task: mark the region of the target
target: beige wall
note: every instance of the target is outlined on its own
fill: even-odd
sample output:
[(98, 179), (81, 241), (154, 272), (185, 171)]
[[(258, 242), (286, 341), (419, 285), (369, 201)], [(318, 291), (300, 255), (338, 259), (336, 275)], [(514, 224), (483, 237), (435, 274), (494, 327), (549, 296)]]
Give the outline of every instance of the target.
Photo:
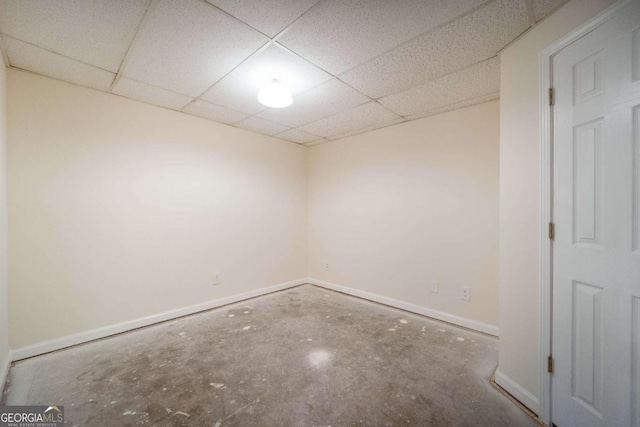
[[(309, 271), (311, 277), (493, 325), (498, 323), (498, 178), (499, 102), (495, 101), (394, 126), (312, 147), (309, 166)], [(471, 302), (462, 301), (459, 294), (461, 285), (472, 287)], [(431, 280), (440, 281), (440, 293), (430, 293)], [(324, 270), (324, 262), (329, 262), (329, 271)]]
[(0, 56), (0, 387), (2, 384), (3, 378), (2, 378), (5, 367), (3, 364), (8, 353), (8, 307), (7, 259), (7, 214), (6, 191), (6, 70), (1, 54)]
[[(308, 149), (278, 140), (16, 70), (8, 70), (8, 145), (10, 278), (9, 307), (12, 348), (120, 322), (295, 279), (309, 276), (490, 324), (500, 324), (500, 371), (525, 391), (538, 398), (539, 365), (540, 163), (538, 52), (606, 7), (614, 0), (573, 0), (509, 47), (501, 56), (501, 102), (496, 101), (359, 135)], [(4, 352), (3, 321), (6, 281), (0, 277), (0, 360)], [(500, 157), (500, 263), (498, 280), (498, 148)], [(460, 285), (472, 286), (472, 301), (464, 302), (458, 298)], [(222, 272), (223, 285), (211, 286), (212, 273)], [(429, 293), (431, 280), (440, 280), (440, 294)], [(0, 236), (0, 270), (5, 272), (3, 240)], [(0, 177), (0, 232), (3, 228), (2, 181)], [(4, 135), (0, 127), (0, 173)]]
[[(15, 348), (305, 277), (307, 241), (307, 149), (298, 145), (13, 69), (8, 71), (8, 173), (10, 272), (10, 345)], [(222, 286), (212, 286), (213, 272), (222, 272)]]
[(614, 2), (613, 0), (573, 0), (529, 32), (502, 53), (501, 60), (500, 150), (500, 332), (499, 371), (537, 399), (539, 395), (540, 355), (539, 345), (540, 257), (540, 199), (540, 139), (539, 52)]

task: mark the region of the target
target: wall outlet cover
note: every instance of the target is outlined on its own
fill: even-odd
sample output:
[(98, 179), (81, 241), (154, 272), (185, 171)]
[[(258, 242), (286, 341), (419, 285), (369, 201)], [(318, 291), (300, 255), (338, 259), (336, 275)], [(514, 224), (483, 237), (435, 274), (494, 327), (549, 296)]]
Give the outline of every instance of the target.
[(437, 280), (433, 280), (431, 286), (431, 292), (434, 293), (439, 293), (439, 283)]

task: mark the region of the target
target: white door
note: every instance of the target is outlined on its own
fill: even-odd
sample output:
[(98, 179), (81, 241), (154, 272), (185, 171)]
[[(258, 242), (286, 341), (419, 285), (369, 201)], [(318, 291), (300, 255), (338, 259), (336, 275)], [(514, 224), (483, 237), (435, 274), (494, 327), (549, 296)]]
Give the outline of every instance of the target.
[(565, 48), (552, 58), (553, 84), (555, 91), (555, 104), (553, 108), (553, 218), (555, 225), (555, 239), (553, 245), (553, 316), (552, 348), (555, 365), (552, 380), (552, 420), (558, 427), (617, 426), (640, 427), (640, 0), (631, 2), (599, 27)]

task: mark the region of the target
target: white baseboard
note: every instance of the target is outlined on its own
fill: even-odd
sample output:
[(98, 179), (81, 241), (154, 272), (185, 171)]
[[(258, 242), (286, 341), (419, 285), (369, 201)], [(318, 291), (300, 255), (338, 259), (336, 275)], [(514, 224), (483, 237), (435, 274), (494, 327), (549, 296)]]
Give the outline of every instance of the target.
[(459, 326), (492, 335), (497, 337), (499, 334), (499, 330), (498, 326), (489, 324), (466, 318), (435, 310), (391, 298), (360, 290), (312, 278), (307, 278), (305, 282), (315, 285), (379, 303), (429, 317)]
[[(408, 311), (488, 334), (498, 336), (498, 326), (492, 325), (434, 310), (398, 300), (312, 278), (306, 278), (283, 283), (235, 295), (153, 315), (79, 333), (38, 343), (10, 351), (10, 362), (25, 359), (65, 348), (99, 339), (166, 321), (248, 299), (291, 288), (307, 283)], [(0, 367), (0, 374), (3, 374), (2, 368), (9, 365), (5, 364)]]
[(2, 361), (0, 361), (0, 399), (6, 383), (8, 373), (12, 360), (12, 351), (8, 350)]
[(540, 404), (539, 399), (510, 378), (502, 373), (498, 368), (495, 373), (495, 382), (504, 390), (537, 415), (540, 413)]
[(125, 332), (158, 323), (189, 315), (252, 298), (298, 286), (307, 282), (304, 278), (283, 283), (231, 296), (169, 311), (108, 326), (34, 344), (11, 351), (11, 361), (16, 361), (43, 354)]

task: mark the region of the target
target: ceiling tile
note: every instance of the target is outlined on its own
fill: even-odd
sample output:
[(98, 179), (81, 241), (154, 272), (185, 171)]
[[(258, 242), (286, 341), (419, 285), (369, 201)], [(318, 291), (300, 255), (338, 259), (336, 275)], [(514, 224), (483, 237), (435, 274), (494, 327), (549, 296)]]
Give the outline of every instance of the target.
[(330, 79), (330, 75), (279, 45), (274, 43), (263, 51), (247, 60), (216, 84), (203, 96), (204, 100), (250, 114), (255, 114), (268, 108), (257, 101), (257, 94), (260, 89), (276, 78), (295, 95), (311, 88)]
[(303, 56), (333, 74), (339, 74), (384, 52), (426, 31), (444, 23), (478, 6), (486, 0), (406, 0), (400, 1), (378, 0), (331, 0), (321, 2), (297, 21), (279, 40), (282, 44)]
[(223, 13), (205, 2), (197, 0), (160, 0), (151, 7), (131, 49), (124, 72), (125, 76), (179, 93), (198, 96), (215, 82), (245, 59), (267, 41), (266, 37)]
[(275, 122), (292, 127), (297, 127), (331, 115), (369, 101), (367, 97), (337, 79), (333, 79), (294, 98), (294, 102), (292, 106), (280, 109), (270, 109), (258, 115), (262, 117)]
[(58, 0), (54, 1), (32, 0), (1, 0), (0, 5), (0, 28), (3, 33), (69, 57), (116, 73), (120, 65), (149, 4), (149, 0)]
[(368, 103), (340, 113), (314, 122), (301, 127), (300, 130), (325, 137), (330, 137), (347, 133), (372, 126), (378, 123), (392, 121), (400, 117), (386, 109), (374, 101)]
[(287, 130), (287, 127), (255, 116), (254, 117), (250, 117), (235, 124), (235, 126), (245, 129), (268, 135), (274, 135), (281, 132)]
[(400, 93), (379, 99), (380, 103), (401, 116), (409, 116), (426, 112), (471, 99), (499, 92), (500, 65), (498, 57), (496, 57), (470, 67)]
[(374, 98), (396, 93), (462, 69), (493, 56), (501, 49), (517, 37), (529, 27), (529, 18), (525, 0), (497, 0), (456, 21), (432, 31), (345, 74), (340, 78), (362, 92)]
[(226, 124), (231, 124), (244, 119), (248, 116), (242, 113), (203, 101), (198, 100), (188, 105), (181, 111), (189, 114)]
[(279, 133), (276, 136), (279, 138), (287, 140), (293, 142), (304, 144), (321, 140), (325, 140), (322, 137), (305, 132), (298, 129), (289, 129), (289, 130)]
[(11, 64), (12, 66), (77, 84), (105, 91), (109, 89), (115, 77), (115, 74), (93, 66), (76, 61), (29, 44), (4, 36), (4, 45)]
[(272, 37), (274, 36), (286, 27), (315, 4), (319, 0), (244, 0), (240, 2), (236, 0), (206, 0), (210, 3), (213, 4), (242, 21), (262, 32)]
[(338, 135), (335, 135), (328, 138), (330, 140), (334, 140), (341, 139), (360, 134), (372, 131), (378, 129), (391, 126), (397, 124), (407, 121), (403, 118), (397, 118), (392, 120), (373, 124), (373, 125)]
[(557, 9), (564, 4), (568, 2), (568, 0), (532, 0), (533, 4), (533, 8), (534, 14), (536, 21), (538, 21)]
[(451, 104), (446, 105), (428, 110), (418, 114), (412, 115), (405, 118), (408, 120), (413, 120), (429, 116), (443, 113), (479, 104), (499, 99), (499, 92), (494, 92), (489, 94), (480, 96), (475, 98), (466, 99), (457, 103)]
[(121, 77), (112, 90), (113, 93), (147, 103), (176, 110), (181, 109), (194, 98), (185, 95), (179, 94), (122, 77)]
[(329, 140), (325, 139), (321, 139), (323, 140), (320, 140), (308, 143), (302, 144), (307, 147), (308, 147), (324, 143), (329, 142)]

